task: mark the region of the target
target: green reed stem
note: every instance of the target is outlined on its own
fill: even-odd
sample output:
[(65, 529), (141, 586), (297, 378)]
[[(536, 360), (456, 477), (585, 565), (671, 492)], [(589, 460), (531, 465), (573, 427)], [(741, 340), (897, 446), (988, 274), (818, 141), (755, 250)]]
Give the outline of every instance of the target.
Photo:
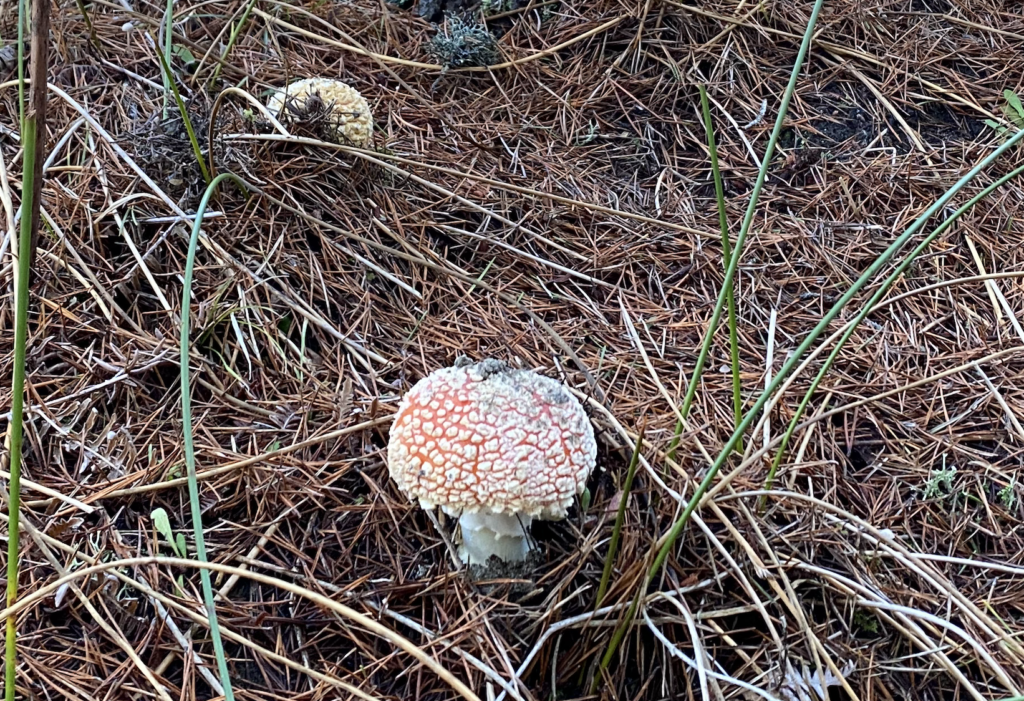
[(256, 0), (249, 0), (249, 1), (240, 19), (232, 29), (227, 45), (209, 81), (208, 86), (213, 84), (219, 76), (225, 61), (232, 50), (242, 29), (246, 23), (254, 6)]
[[(169, 84), (187, 132), (192, 147), (203, 177), (208, 186), (211, 185), (211, 176), (203, 155), (185, 104), (181, 97), (168, 63), (158, 51), (157, 56), (160, 61), (165, 77)], [(207, 127), (212, 130), (212, 124)]]
[[(767, 176), (767, 172), (782, 129), (803, 63), (809, 48), (814, 28), (824, 0), (816, 0), (812, 10), (790, 78), (783, 95), (776, 121), (764, 154), (735, 246), (729, 260), (724, 280), (698, 356), (697, 362), (680, 411), (683, 420), (687, 417), (716, 331), (722, 315), (727, 296), (732, 290), (739, 261), (756, 212), (760, 194)], [(670, 459), (674, 459), (683, 428), (682, 421), (678, 421), (674, 438), (667, 451)]]
[(84, 0), (76, 0), (76, 4), (81, 15), (86, 25), (90, 40), (94, 47), (98, 52), (103, 50), (96, 34), (94, 26), (92, 22), (86, 6)]
[[(1024, 138), (1024, 131), (1020, 131), (990, 154), (960, 179), (934, 203), (898, 238), (877, 258), (804, 339), (738, 425), (684, 509), (664, 539), (649, 570), (641, 591), (651, 584), (670, 553), (678, 537), (731, 453), (764, 406), (797, 366), (803, 355), (849, 302), (869, 281), (875, 277), (897, 251), (937, 212), (981, 171)], [(616, 631), (601, 663), (601, 669), (607, 667), (631, 624), (639, 605), (639, 595)], [(730, 282), (736, 259), (734, 254), (726, 279), (726, 285)], [(821, 2), (817, 2), (812, 17), (812, 25)], [(718, 309), (724, 304), (724, 294), (720, 294)]]
[(645, 427), (641, 427), (630, 462), (628, 466), (626, 478), (623, 487), (623, 493), (619, 503), (608, 551), (606, 555), (604, 566), (595, 601), (595, 610), (599, 608), (609, 585), (620, 540), (625, 517), (625, 513), (638, 464), (645, 432)]
[[(230, 178), (243, 190), (253, 190), (245, 181), (231, 173), (224, 173), (217, 176), (206, 188), (196, 214), (190, 237), (183, 282), (180, 329), (180, 377), (184, 449), (188, 483), (191, 514), (197, 559), (201, 562), (208, 562), (199, 496), (193, 434), (189, 358), (189, 336), (191, 289), (199, 237), (205, 212), (212, 196), (222, 182)], [(214, 646), (220, 680), (224, 689), (225, 701), (234, 701), (233, 693), (215, 607), (212, 584), (209, 571), (203, 567), (200, 573), (205, 606), (210, 623), (211, 638)]]
[[(813, 31), (824, 0), (815, 1), (790, 78), (782, 98), (778, 115), (765, 152), (735, 246), (730, 257), (721, 289), (698, 358), (681, 410), (682, 417), (685, 418), (693, 399), (710, 347), (712, 339), (722, 315), (728, 292), (732, 287), (745, 241), (751, 227), (760, 193), (766, 179), (768, 170), (803, 63), (809, 48)], [(729, 442), (703, 480), (681, 516), (672, 527), (628, 613), (614, 633), (592, 683), (591, 693), (595, 692), (603, 671), (609, 665), (635, 616), (642, 593), (654, 578), (680, 532), (711, 482), (739, 441), (755, 414), (753, 409), (736, 428)], [(669, 449), (670, 457), (674, 457), (683, 428), (681, 420), (676, 427), (676, 435)]]
[[(1021, 166), (989, 185), (953, 213), (928, 235), (887, 278), (858, 314), (853, 322), (840, 338), (808, 389), (789, 424), (771, 466), (763, 489), (771, 491), (775, 477), (788, 445), (805, 410), (824, 377), (830, 369), (839, 353), (862, 321), (920, 254), (939, 236), (972, 207), (1011, 179), (1024, 172), (1024, 166)], [(759, 500), (758, 509), (763, 510), (765, 506), (767, 495), (762, 495)]]
[(683, 513), (672, 527), (650, 570), (648, 582), (652, 581), (671, 550), (673, 544), (717, 474), (744, 433), (770, 398), (795, 368), (803, 355), (849, 302), (881, 269), (890, 259), (924, 224), (981, 171), (1024, 137), (1023, 130), (989, 155), (967, 173), (930, 207), (898, 238), (877, 258), (821, 320), (796, 349), (746, 415), (725, 445), (714, 463), (688, 503)]
[[(9, 608), (17, 601), (20, 565), (19, 558), (20, 531), (21, 477), (23, 461), (24, 413), (24, 396), (27, 354), (29, 286), (34, 242), (39, 226), (39, 208), (45, 135), (49, 26), (49, 0), (33, 0), (31, 11), (32, 15), (31, 78), (30, 109), (24, 110), (24, 1), (19, 3), (18, 31), (19, 107), (21, 114), (21, 142), (23, 153), (21, 218), (18, 240), (18, 271), (15, 293), (15, 327), (11, 414), (8, 519), (8, 542), (6, 603)], [(17, 660), (17, 615), (7, 616), (5, 640), (5, 701), (15, 701)]]
[[(31, 173), (37, 156), (35, 120), (27, 120), (23, 126), (21, 135), (24, 154), (23, 208), (18, 243), (19, 266), (16, 290), (14, 356), (10, 437), (10, 456), (8, 549), (6, 602), (8, 607), (17, 601), (19, 567), (20, 481), (21, 477), (23, 436), (24, 390), (26, 367), (28, 303), (32, 230), (30, 208), (34, 205)], [(5, 698), (9, 701), (15, 700), (16, 654), (16, 616), (9, 616), (6, 622), (5, 673)]]
[[(163, 42), (163, 59), (165, 64), (169, 66), (171, 62), (172, 52), (172, 29), (173, 7), (173, 0), (166, 0), (165, 14), (161, 25), (164, 31)], [(166, 121), (168, 112), (168, 95), (171, 86), (174, 82), (174, 78), (169, 70), (163, 73), (164, 81), (164, 88), (162, 114), (162, 119)]]
[[(731, 248), (728, 230), (728, 221), (724, 191), (712, 121), (706, 88), (702, 83), (699, 88), (703, 118), (706, 131), (710, 158), (715, 189), (723, 251), (723, 267), (728, 268), (731, 257)], [(742, 415), (741, 383), (738, 342), (737, 317), (734, 284), (727, 287), (727, 302), (734, 413), (734, 426), (740, 422)], [(743, 452), (742, 441), (737, 447), (738, 452)]]

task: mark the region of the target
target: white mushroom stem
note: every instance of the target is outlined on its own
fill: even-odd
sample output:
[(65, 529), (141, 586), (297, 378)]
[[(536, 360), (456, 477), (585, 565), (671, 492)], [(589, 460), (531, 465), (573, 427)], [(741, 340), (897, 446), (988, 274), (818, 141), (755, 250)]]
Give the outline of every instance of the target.
[(465, 564), (485, 564), (493, 554), (503, 561), (512, 562), (524, 561), (531, 547), (527, 531), (532, 521), (530, 516), (522, 514), (498, 514), (489, 512), (463, 513), (459, 520), (462, 534), (462, 544), (459, 550), (460, 557)]

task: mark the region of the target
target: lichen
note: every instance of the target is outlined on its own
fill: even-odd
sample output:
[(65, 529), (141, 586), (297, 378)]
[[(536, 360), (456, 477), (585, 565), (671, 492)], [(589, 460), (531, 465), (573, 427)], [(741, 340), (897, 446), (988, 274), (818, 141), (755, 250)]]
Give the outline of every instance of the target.
[(467, 22), (456, 15), (448, 19), (446, 30), (440, 30), (428, 43), (426, 49), (429, 55), (446, 69), (455, 68), (488, 66), (497, 63), (500, 57), (495, 38), (484, 26)]

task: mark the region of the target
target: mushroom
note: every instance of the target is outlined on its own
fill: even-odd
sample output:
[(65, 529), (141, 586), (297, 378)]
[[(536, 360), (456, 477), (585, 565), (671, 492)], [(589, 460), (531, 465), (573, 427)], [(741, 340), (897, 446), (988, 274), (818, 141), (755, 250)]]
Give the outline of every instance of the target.
[(339, 80), (320, 78), (310, 78), (295, 82), (275, 93), (268, 100), (267, 109), (276, 116), (281, 115), (286, 105), (302, 110), (307, 108), (311, 97), (316, 96), (328, 107), (331, 123), (331, 132), (333, 137), (360, 147), (369, 145), (372, 139), (373, 121), (369, 105), (356, 89)]
[(531, 547), (528, 535), (531, 520), (562, 520), (574, 498), (583, 492), (588, 478), (595, 465), (597, 448), (593, 428), (581, 404), (561, 383), (531, 371), (513, 369), (501, 361), (491, 359), (475, 363), (467, 361), (433, 372), (415, 384), (402, 400), (391, 429), (388, 450), (389, 472), (401, 491), (425, 509), (440, 507), (447, 514), (458, 517), (463, 537), (459, 555), (466, 564), (485, 564), (492, 554), (507, 562), (524, 561)]

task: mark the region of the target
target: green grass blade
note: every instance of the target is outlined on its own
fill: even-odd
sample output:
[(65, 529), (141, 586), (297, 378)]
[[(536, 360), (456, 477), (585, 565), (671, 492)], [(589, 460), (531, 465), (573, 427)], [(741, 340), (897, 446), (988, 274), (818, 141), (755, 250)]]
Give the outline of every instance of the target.
[(1007, 88), (1004, 92), (1004, 98), (1010, 107), (1016, 114), (1017, 118), (1024, 118), (1024, 105), (1018, 95), (1013, 91)]
[[(18, 242), (18, 270), (15, 294), (14, 355), (12, 378), (11, 418), (9, 427), (10, 455), (8, 491), (8, 545), (6, 593), (7, 607), (12, 606), (18, 599), (20, 527), (21, 479), (24, 431), (24, 397), (27, 353), (29, 285), (32, 265), (33, 241), (39, 227), (43, 153), (45, 142), (49, 23), (49, 0), (32, 0), (31, 89), (31, 109), (26, 113), (24, 102), (24, 50), (25, 4), (23, 0), (19, 2), (18, 37), (19, 109), (21, 113), (21, 142), (23, 153), (21, 219)], [(16, 692), (17, 650), (17, 615), (9, 614), (6, 621), (5, 642), (5, 700), (14, 701)]]
[[(654, 580), (672, 549), (675, 542), (720, 470), (746, 431), (771, 397), (794, 370), (802, 357), (846, 305), (881, 269), (889, 260), (927, 221), (980, 172), (1024, 138), (1023, 130), (1005, 142), (966, 174), (932, 205), (895, 241), (872, 264), (837, 302), (800, 344), (738, 425), (684, 509), (668, 533), (649, 570), (644, 588)], [(601, 670), (610, 663), (632, 620), (630, 614), (617, 629), (601, 662)], [(730, 265), (730, 273), (734, 269), (737, 259), (735, 254)], [(812, 17), (813, 21), (821, 4), (817, 2)], [(724, 300), (724, 294), (719, 295), (719, 310)], [(630, 612), (635, 615), (636, 601)], [(731, 275), (727, 272), (727, 285), (731, 280)], [(737, 249), (741, 246), (738, 238)]]
[(76, 0), (76, 4), (81, 15), (86, 25), (91, 42), (98, 52), (102, 52), (102, 47), (99, 41), (86, 6), (84, 0)]
[[(722, 286), (716, 304), (681, 411), (684, 419), (692, 402), (703, 366), (706, 360), (713, 336), (721, 317), (728, 293), (732, 286), (747, 234), (751, 226), (760, 192), (766, 179), (773, 152), (781, 132), (803, 63), (809, 48), (813, 31), (824, 0), (815, 1), (780, 107), (778, 115), (764, 155), (737, 240), (729, 260)], [(703, 480), (682, 514), (673, 525), (663, 547), (658, 553), (627, 615), (616, 629), (599, 665), (591, 690), (595, 691), (603, 670), (610, 664), (636, 613), (643, 592), (656, 575), (679, 534), (714, 477), (736, 446), (755, 415), (754, 409), (736, 427), (729, 442)], [(670, 457), (674, 457), (683, 426), (681, 421), (676, 425), (676, 436), (669, 450)]]
[(242, 29), (246, 23), (254, 6), (256, 0), (249, 0), (249, 1), (241, 17), (237, 23), (232, 29), (228, 42), (213, 73), (207, 86), (212, 85), (218, 78), (227, 57), (230, 53), (234, 46)]
[(616, 652), (625, 638), (627, 632), (639, 609), (640, 602), (644, 594), (644, 587), (638, 587), (629, 608), (626, 612), (620, 624), (615, 630), (604, 655), (591, 682), (589, 692), (591, 696), (596, 695), (604, 670), (607, 669)]
[[(862, 321), (920, 254), (939, 236), (972, 207), (1008, 181), (1024, 172), (1024, 166), (1020, 166), (989, 185), (953, 213), (926, 237), (922, 241), (890, 275), (864, 306), (841, 337), (814, 379), (793, 416), (782, 439), (766, 480), (764, 489), (768, 491), (772, 489), (773, 483), (789, 442), (806, 408), (824, 377), (830, 369), (839, 353)], [(763, 494), (759, 501), (759, 510), (764, 508), (768, 496)]]
[[(776, 145), (781, 134), (786, 115), (810, 44), (813, 31), (824, 0), (816, 0), (812, 10), (790, 78), (781, 101), (778, 115), (767, 145), (733, 251), (728, 264), (724, 280), (698, 356), (697, 362), (680, 411), (683, 419), (687, 417), (716, 331), (722, 315), (728, 293), (732, 290), (734, 280), (745, 242), (753, 221), (759, 199)], [(670, 459), (674, 459), (683, 427), (678, 421), (674, 439), (667, 452)]]
[[(157, 55), (166, 78), (169, 82), (175, 100), (182, 118), (196, 158), (204, 179), (208, 186), (211, 185), (211, 177), (199, 144), (185, 105), (180, 95), (173, 75), (168, 64), (158, 50)], [(212, 124), (207, 127), (212, 129)]]
[[(243, 189), (251, 189), (245, 181), (231, 173), (225, 173), (217, 176), (207, 187), (197, 211), (191, 233), (184, 275), (181, 310), (180, 351), (180, 376), (184, 451), (188, 478), (189, 497), (197, 560), (208, 563), (199, 498), (192, 421), (189, 357), (189, 334), (191, 290), (196, 252), (204, 215), (212, 196), (222, 182), (230, 178)], [(202, 568), (200, 574), (205, 605), (210, 624), (211, 638), (214, 646), (220, 680), (224, 689), (225, 701), (233, 701), (234, 697), (216, 613), (211, 579), (208, 569)]]
[[(24, 388), (26, 371), (28, 306), (33, 210), (35, 206), (32, 179), (35, 161), (38, 157), (36, 145), (36, 120), (27, 120), (22, 129), (21, 142), (24, 148), (23, 164), (24, 168), (22, 211), (18, 243), (19, 266), (16, 293), (14, 357), (10, 435), (9, 495), (8, 512), (9, 516), (6, 601), (8, 608), (15, 603), (18, 595), (20, 488), (23, 440)], [(9, 701), (15, 700), (16, 662), (16, 616), (8, 616), (6, 623), (5, 669), (5, 698)]]
[[(716, 196), (723, 251), (723, 267), (728, 268), (731, 257), (731, 248), (728, 230), (728, 220), (724, 192), (724, 186), (719, 165), (716, 143), (706, 88), (702, 83), (699, 87), (702, 111), (707, 138)], [(738, 343), (737, 316), (734, 284), (727, 287), (727, 303), (731, 366), (733, 390), (734, 426), (742, 420), (742, 409), (741, 384)], [(743, 451), (742, 442), (736, 446), (739, 453)]]
[[(166, 5), (165, 13), (162, 24), (164, 30), (163, 45), (163, 54), (164, 62), (168, 67), (171, 63), (172, 51), (172, 30), (173, 8), (173, 0), (167, 0)], [(164, 89), (162, 113), (162, 119), (167, 120), (168, 104), (168, 94), (172, 91), (170, 90), (171, 84), (175, 82), (172, 74), (168, 71), (163, 72), (164, 81)]]
[(641, 427), (632, 457), (628, 466), (626, 478), (623, 487), (623, 494), (619, 504), (610, 542), (595, 602), (595, 610), (599, 608), (609, 585), (620, 540), (628, 501), (639, 460), (646, 427)]
[(994, 151), (966, 174), (928, 209), (895, 241), (879, 256), (830, 310), (800, 344), (755, 403), (726, 444), (670, 532), (668, 537), (653, 563), (649, 581), (654, 577), (668, 555), (674, 542), (739, 440), (769, 399), (795, 368), (806, 351), (857, 293), (872, 279), (889, 260), (933, 215), (944, 207), (953, 196), (985, 168), (1024, 137), (1023, 130)]
[(25, 108), (24, 87), (25, 83), (24, 72), (25, 61), (24, 54), (24, 31), (28, 18), (25, 9), (26, 0), (19, 0), (18, 5), (17, 34), (17, 67), (18, 89), (19, 123), (20, 129), (24, 130), (25, 126)]

